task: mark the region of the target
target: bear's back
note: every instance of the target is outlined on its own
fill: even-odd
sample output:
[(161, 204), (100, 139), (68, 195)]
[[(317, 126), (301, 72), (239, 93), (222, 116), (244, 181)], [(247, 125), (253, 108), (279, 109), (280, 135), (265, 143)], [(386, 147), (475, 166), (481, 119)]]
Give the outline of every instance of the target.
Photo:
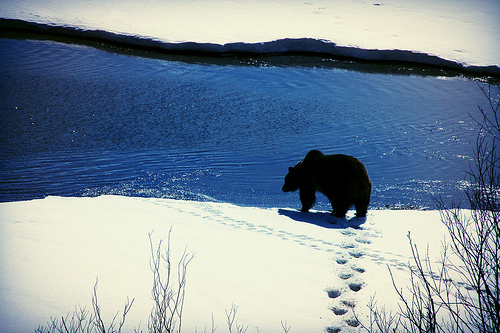
[(317, 189), (323, 192), (329, 192), (334, 187), (341, 187), (352, 186), (356, 188), (365, 188), (368, 186), (371, 190), (371, 185), (366, 168), (357, 158), (347, 155), (341, 154), (325, 155), (318, 151), (310, 151), (303, 160), (304, 171), (311, 175)]

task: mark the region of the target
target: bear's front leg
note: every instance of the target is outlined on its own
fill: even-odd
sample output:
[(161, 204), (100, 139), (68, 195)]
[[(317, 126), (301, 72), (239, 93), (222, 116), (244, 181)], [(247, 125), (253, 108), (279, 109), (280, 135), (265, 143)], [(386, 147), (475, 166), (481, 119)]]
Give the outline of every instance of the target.
[(304, 212), (308, 212), (310, 208), (314, 205), (316, 199), (315, 195), (315, 191), (314, 188), (310, 189), (307, 189), (301, 188), (299, 192), (300, 194), (300, 198), (302, 205), (301, 211)]

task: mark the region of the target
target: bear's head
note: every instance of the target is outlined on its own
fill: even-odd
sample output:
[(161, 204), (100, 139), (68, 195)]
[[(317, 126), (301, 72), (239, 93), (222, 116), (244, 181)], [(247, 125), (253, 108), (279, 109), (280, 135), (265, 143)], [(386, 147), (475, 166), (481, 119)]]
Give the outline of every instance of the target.
[(300, 175), (297, 166), (295, 167), (289, 167), (288, 172), (288, 173), (285, 177), (285, 182), (282, 188), (283, 193), (284, 192), (291, 192), (299, 190), (300, 186)]

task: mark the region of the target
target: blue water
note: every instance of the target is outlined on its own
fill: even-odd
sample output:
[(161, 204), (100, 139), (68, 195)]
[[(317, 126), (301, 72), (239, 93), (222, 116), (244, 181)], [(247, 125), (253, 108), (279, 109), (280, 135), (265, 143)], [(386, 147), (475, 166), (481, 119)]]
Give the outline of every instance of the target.
[[(355, 156), (365, 163), (373, 183), (372, 207), (397, 206), (434, 207), (433, 197), (441, 196), (447, 200), (463, 198), (462, 192), (477, 133), (477, 126), (468, 113), (477, 115), (477, 106), (487, 103), (476, 82), (464, 78), (390, 74), (340, 68), (320, 59), (298, 58), (285, 62), (271, 59), (231, 58), (221, 59), (186, 56), (165, 56), (143, 52), (94, 47), (50, 41), (2, 38), (0, 45), (0, 201), (26, 200), (50, 195), (73, 196), (92, 196), (104, 194), (220, 201), (264, 207), (300, 207), (298, 193), (281, 193), (281, 186), (288, 167), (294, 165), (311, 149), (319, 149), (325, 153), (342, 153)], [(317, 209), (329, 209), (326, 198), (319, 196)]]

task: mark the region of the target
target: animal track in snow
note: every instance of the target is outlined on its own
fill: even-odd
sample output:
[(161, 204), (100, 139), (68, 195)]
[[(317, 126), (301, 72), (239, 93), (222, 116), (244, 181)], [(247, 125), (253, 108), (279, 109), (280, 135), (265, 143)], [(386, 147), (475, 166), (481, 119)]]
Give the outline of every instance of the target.
[(345, 259), (338, 259), (335, 261), (339, 264), (343, 265), (347, 263), (349, 261)]
[(364, 244), (371, 244), (371, 241), (368, 239), (364, 237), (356, 237), (355, 240), (356, 242)]
[(355, 303), (354, 301), (350, 300), (342, 300), (341, 303), (347, 307), (352, 308), (354, 308), (356, 304)]
[(364, 287), (364, 281), (360, 279), (365, 270), (361, 264), (367, 259), (373, 259), (373, 253), (368, 249), (372, 242), (371, 237), (377, 237), (373, 230), (358, 229), (348, 228), (339, 230), (339, 237), (335, 240), (341, 249), (333, 259), (333, 263), (336, 267), (335, 286), (327, 290), (328, 297), (333, 301), (329, 309), (334, 314), (334, 318), (340, 318), (331, 322), (332, 326), (326, 328), (326, 332), (336, 332), (351, 331), (361, 325), (352, 314), (356, 305), (355, 297)]
[(348, 310), (344, 308), (332, 307), (331, 309), (335, 315), (339, 315), (338, 316), (346, 314), (348, 311)]
[(354, 251), (350, 251), (349, 254), (350, 255), (355, 258), (359, 258), (363, 256), (365, 254), (361, 251), (357, 250), (352, 250)]
[(362, 283), (349, 283), (348, 288), (355, 292), (356, 292), (360, 291), (362, 288)]
[(357, 327), (361, 324), (360, 323), (357, 319), (353, 318), (351, 319), (346, 320), (347, 325), (351, 326), (352, 327)]
[(356, 235), (356, 234), (357, 233), (350, 228), (346, 228), (348, 229), (343, 229), (339, 232), (343, 235), (347, 236), (351, 236)]
[(340, 296), (341, 296), (341, 294), (340, 290), (336, 289), (327, 289), (326, 291), (329, 298), (336, 298)]
[(202, 203), (195, 209), (183, 212), (201, 217), (208, 220), (237, 229), (245, 229), (250, 231), (263, 233), (271, 236), (275, 236), (281, 239), (294, 242), (302, 246), (306, 246), (315, 250), (336, 253), (342, 253), (346, 249), (354, 249), (359, 246), (355, 241), (354, 236), (358, 235), (362, 230), (349, 227), (345, 229), (338, 229), (341, 234), (348, 236), (348, 242), (340, 243), (319, 237), (314, 237), (307, 234), (295, 233), (281, 228), (277, 229), (270, 227), (258, 222), (251, 218), (247, 219), (235, 218), (232, 216), (228, 216), (228, 213), (214, 207), (209, 203)]
[(365, 271), (365, 269), (360, 267), (352, 267), (350, 268), (356, 272), (360, 273), (364, 273)]
[(351, 278), (353, 275), (353, 273), (347, 272), (341, 272), (339, 275), (339, 276), (342, 280), (346, 280)]

